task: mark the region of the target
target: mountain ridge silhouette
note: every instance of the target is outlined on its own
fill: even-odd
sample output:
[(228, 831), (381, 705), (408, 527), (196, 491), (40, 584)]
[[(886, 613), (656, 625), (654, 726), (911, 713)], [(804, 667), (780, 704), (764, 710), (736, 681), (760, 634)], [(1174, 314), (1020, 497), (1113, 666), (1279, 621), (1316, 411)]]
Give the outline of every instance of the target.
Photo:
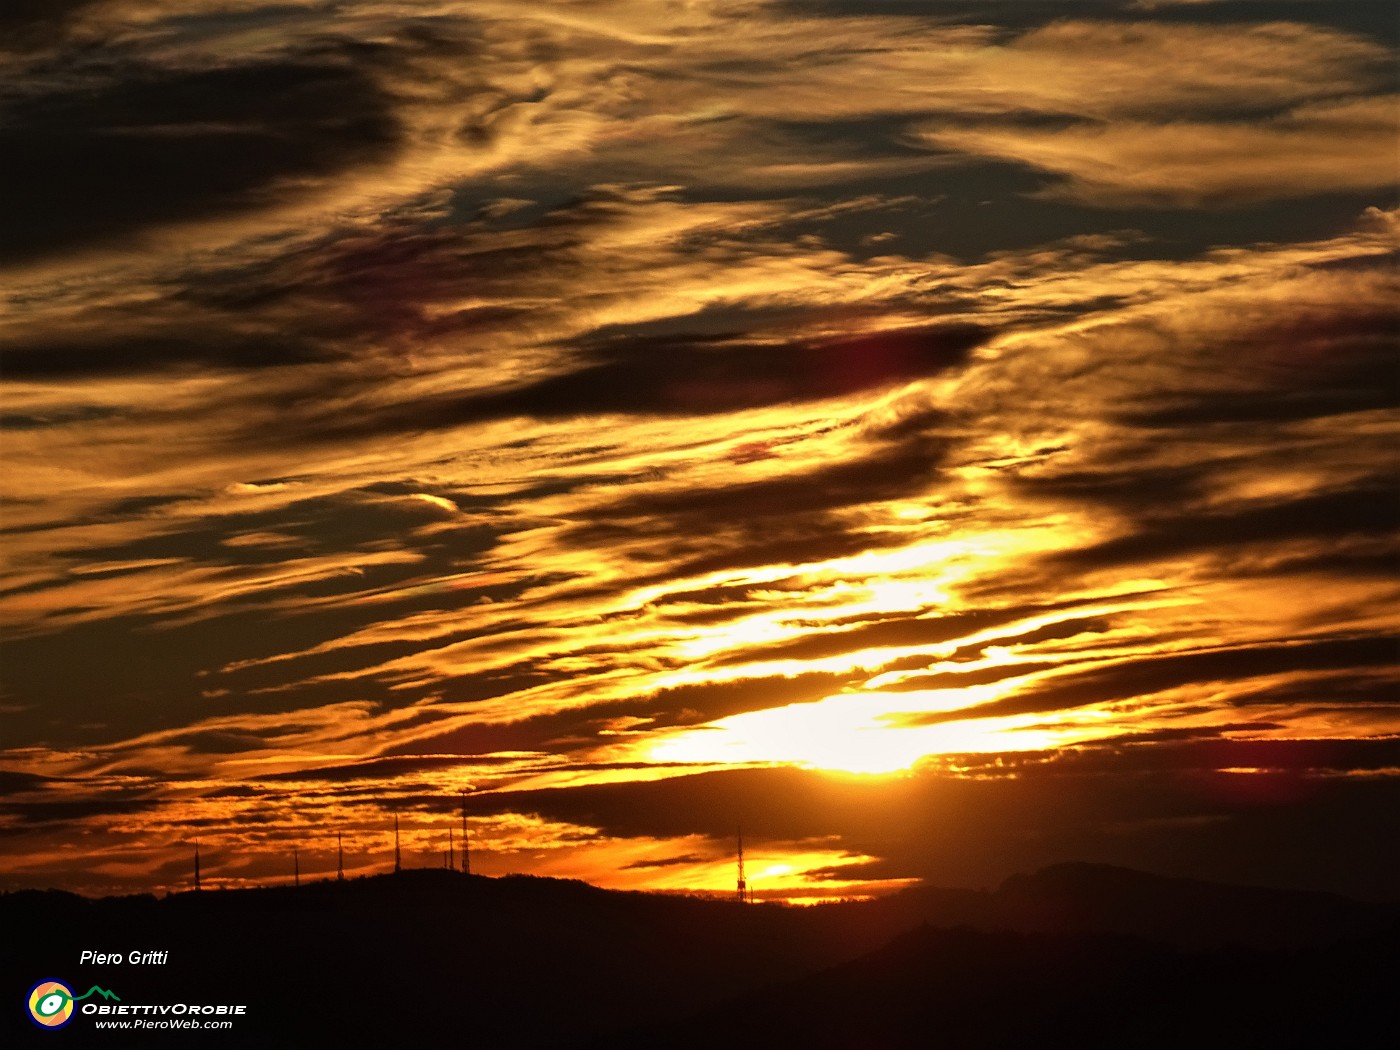
[[(488, 878), (433, 868), (288, 886), (90, 899), (59, 891), (24, 890), (0, 895), (0, 924), (26, 952), (5, 960), (19, 994), (43, 977), (103, 982), (128, 1002), (241, 1002), (249, 1005), (238, 1026), (261, 1047), (321, 1045), (338, 1040), (402, 1038), (399, 1003), (416, 1003), (414, 1029), (423, 1038), (469, 1034), (478, 1045), (507, 1048), (584, 1046), (660, 1032), (681, 1047), (683, 1031), (703, 1031), (706, 1011), (728, 1009), (762, 1029), (764, 998), (789, 985), (819, 1009), (834, 967), (852, 966), (926, 929), (935, 933), (904, 961), (914, 975), (946, 964), (949, 951), (982, 960), (979, 981), (997, 987), (997, 952), (1031, 951), (1052, 974), (1065, 967), (1053, 961), (1089, 951), (1086, 973), (1097, 973), (1093, 946), (1128, 941), (1153, 968), (1186, 958), (1210, 973), (1220, 953), (1271, 973), (1306, 972), (1338, 946), (1392, 944), (1400, 909), (1324, 895), (1179, 880), (1100, 865), (1058, 866), (1011, 878), (995, 891), (915, 888), (889, 897), (814, 906), (742, 905), (725, 899), (607, 890), (576, 881), (523, 876)], [(82, 949), (170, 951), (169, 966), (77, 966)], [(122, 1046), (120, 1033), (84, 1032), (75, 1022), (64, 1037)], [(891, 988), (904, 988), (898, 964), (869, 963)], [(1231, 926), (1221, 918), (1234, 906), (1249, 919)], [(1034, 966), (1016, 979), (1034, 987)], [(896, 1002), (884, 1011), (895, 1018), (907, 1015)], [(1273, 931), (1258, 919), (1273, 914)]]

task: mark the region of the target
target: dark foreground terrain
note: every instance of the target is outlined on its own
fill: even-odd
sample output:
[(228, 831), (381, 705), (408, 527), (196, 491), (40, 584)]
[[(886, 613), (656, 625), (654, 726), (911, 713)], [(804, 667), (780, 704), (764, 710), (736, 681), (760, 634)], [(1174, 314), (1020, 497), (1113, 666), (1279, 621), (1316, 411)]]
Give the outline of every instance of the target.
[[(914, 890), (879, 901), (799, 908), (607, 891), (575, 882), (519, 877), (489, 879), (433, 869), (300, 887), (93, 900), (53, 891), (0, 894), (4, 1009), (0, 1045), (305, 1047), (376, 1046), (696, 1048), (727, 1047), (877, 1048), (1085, 1046), (1342, 1047), (1393, 1028), (1400, 973), (1400, 908), (1321, 895), (1220, 886), (1090, 865), (1063, 865), (1011, 879), (995, 892)], [(110, 1031), (82, 1013), (61, 1030), (43, 1031), (26, 1018), (25, 993), (41, 979), (60, 979), (78, 996), (96, 984), (128, 1004), (244, 1004), (230, 1031)], [(79, 963), (83, 952), (169, 952), (165, 964)]]

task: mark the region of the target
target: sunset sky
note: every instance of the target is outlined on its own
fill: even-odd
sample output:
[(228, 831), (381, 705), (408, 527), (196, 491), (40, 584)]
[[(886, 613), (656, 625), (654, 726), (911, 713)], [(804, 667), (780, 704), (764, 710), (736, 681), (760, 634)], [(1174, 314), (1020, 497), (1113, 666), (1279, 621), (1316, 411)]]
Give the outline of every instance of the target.
[(877, 894), (915, 883), (978, 886), (1057, 860), (1097, 860), (1174, 874), (1393, 897), (1400, 882), (1400, 692), (1397, 688), (1397, 24), (1391, 2), (1151, 0), (11, 0), (0, 7), (0, 558), (0, 888), (59, 886), (93, 893), (185, 889), (198, 834), (207, 886), (273, 883), (335, 870), (335, 831), (344, 831), (347, 875), (386, 871), (397, 813), (409, 864), (437, 864), (467, 790), (475, 872), (553, 874), (620, 888), (733, 891), (734, 832), (741, 823), (756, 897), (800, 900)]

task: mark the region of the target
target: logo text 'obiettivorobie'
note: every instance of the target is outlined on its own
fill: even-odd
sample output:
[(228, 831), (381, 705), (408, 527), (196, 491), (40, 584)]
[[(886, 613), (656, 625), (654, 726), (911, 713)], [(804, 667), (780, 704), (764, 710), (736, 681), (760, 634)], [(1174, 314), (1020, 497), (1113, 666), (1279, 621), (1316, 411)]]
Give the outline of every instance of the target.
[[(81, 995), (75, 996), (66, 984), (55, 979), (38, 982), (29, 992), (27, 1003), (31, 1019), (43, 1028), (55, 1029), (67, 1025), (76, 1013), (101, 1016), (98, 1027), (109, 1024), (107, 1018), (118, 1017), (124, 1019), (111, 1022), (109, 1026), (148, 1028), (200, 1027), (230, 1027), (232, 1022), (223, 1019), (247, 1014), (247, 1006), (240, 1004), (191, 1004), (187, 1002), (159, 1004), (135, 1004), (123, 1002), (113, 991), (94, 985)], [(219, 1021), (198, 1021), (200, 1017), (218, 1017)], [(100, 997), (104, 1002), (83, 1002), (95, 996)]]

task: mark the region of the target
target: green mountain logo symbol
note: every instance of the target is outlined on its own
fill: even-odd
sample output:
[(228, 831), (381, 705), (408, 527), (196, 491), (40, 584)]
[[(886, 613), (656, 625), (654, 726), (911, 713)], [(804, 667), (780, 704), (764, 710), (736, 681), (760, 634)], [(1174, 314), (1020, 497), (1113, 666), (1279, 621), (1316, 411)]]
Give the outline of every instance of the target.
[(73, 1001), (80, 1001), (86, 999), (95, 993), (100, 995), (106, 1000), (115, 1000), (120, 1002), (120, 998), (113, 992), (95, 985), (82, 995), (74, 997)]

